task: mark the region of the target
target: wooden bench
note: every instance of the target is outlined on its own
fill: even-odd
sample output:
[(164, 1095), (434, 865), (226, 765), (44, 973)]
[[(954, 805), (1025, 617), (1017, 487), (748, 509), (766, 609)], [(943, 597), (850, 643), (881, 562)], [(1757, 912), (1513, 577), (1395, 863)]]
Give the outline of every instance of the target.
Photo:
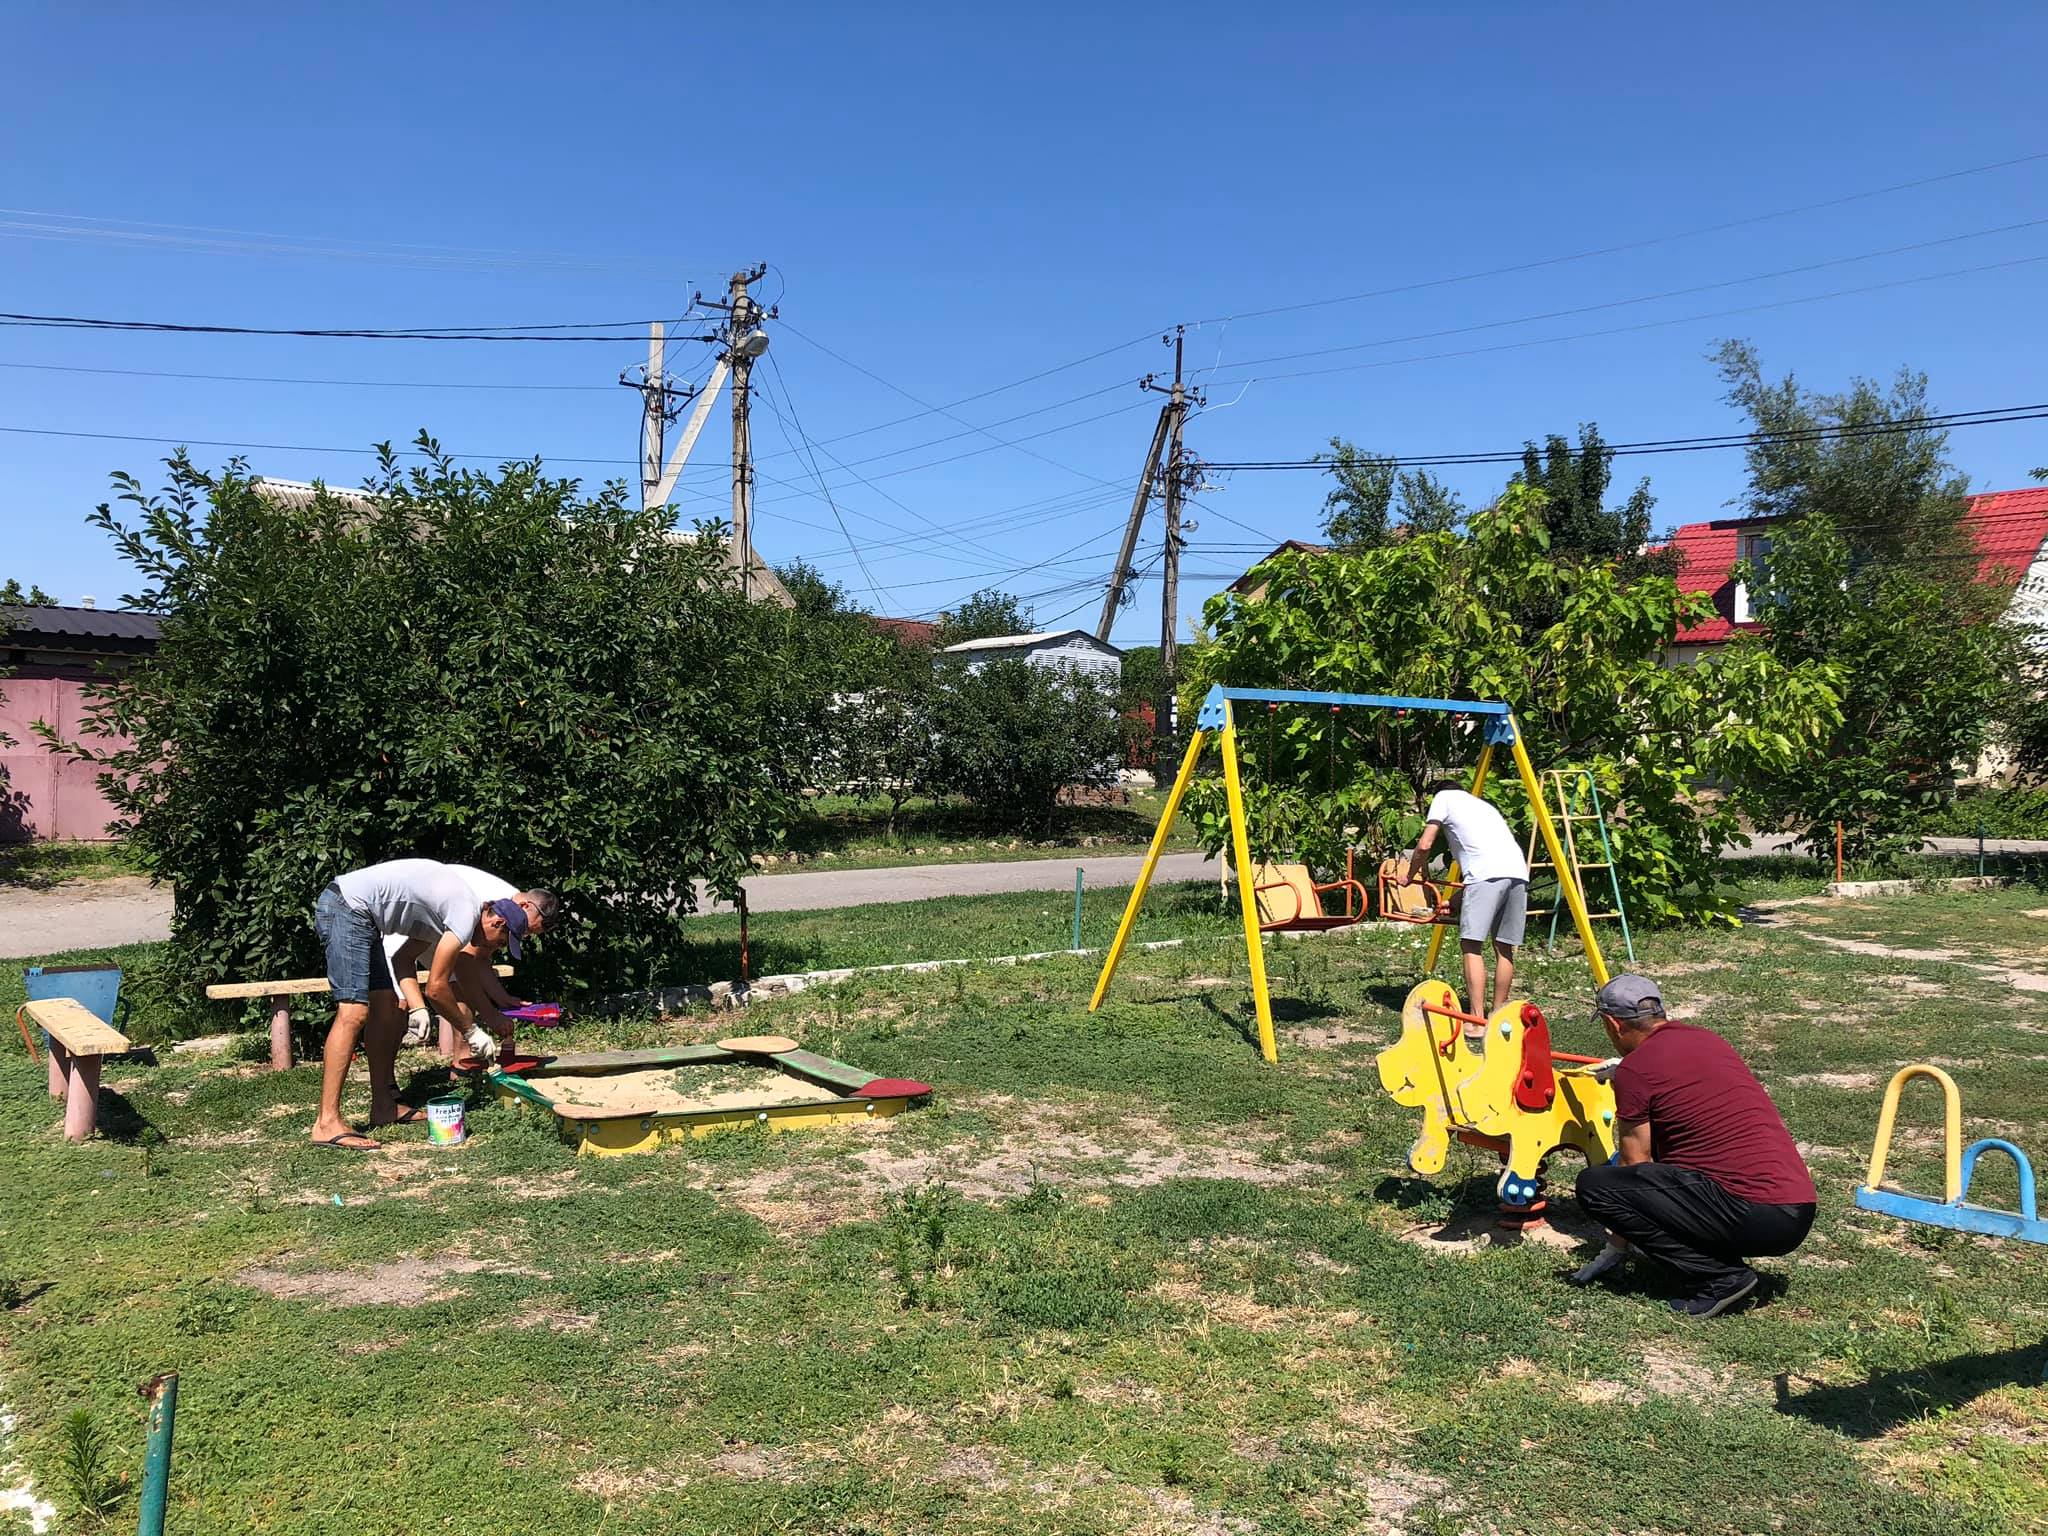
[(49, 1040), (49, 1087), (51, 1096), (65, 1099), (65, 1136), (74, 1142), (89, 1139), (95, 1131), (102, 1056), (129, 1051), (130, 1041), (72, 998), (53, 998), (26, 1002), (23, 1007), (28, 1019), (45, 1032)]
[[(239, 1000), (260, 999), (270, 1006), (271, 1064), (274, 1070), (287, 1070), (293, 1065), (290, 1028), (290, 1001), (292, 997), (328, 993), (332, 989), (325, 977), (308, 978), (214, 984), (206, 987), (205, 994), (209, 1000)], [(451, 1034), (444, 1020), (442, 1048), (444, 1054), (452, 1054)], [(498, 964), (493, 968), (500, 977), (511, 977), (515, 971), (509, 964)], [(422, 972), (418, 978), (424, 986), (425, 976)]]

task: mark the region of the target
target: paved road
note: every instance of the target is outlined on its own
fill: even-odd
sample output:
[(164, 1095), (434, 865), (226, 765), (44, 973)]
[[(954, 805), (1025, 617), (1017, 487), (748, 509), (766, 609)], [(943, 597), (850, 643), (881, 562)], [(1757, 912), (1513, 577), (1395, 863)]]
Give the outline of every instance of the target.
[[(767, 912), (894, 903), (940, 897), (1038, 890), (1071, 890), (1077, 861), (1090, 888), (1131, 884), (1143, 862), (1140, 855), (1116, 855), (1071, 860), (1058, 858), (762, 875), (745, 881), (751, 911)], [(71, 882), (47, 891), (0, 890), (0, 959), (166, 939), (169, 933), (171, 896), (138, 877)], [(1198, 852), (1163, 856), (1157, 879), (1180, 881), (1216, 878), (1216, 865)], [(1733, 851), (1734, 857), (1754, 857), (1791, 850), (1789, 835), (1759, 836), (1749, 848)], [(2048, 841), (1990, 840), (1983, 845), (1988, 853), (2048, 853)], [(1975, 839), (1929, 838), (1928, 850), (1956, 854), (1975, 853)]]

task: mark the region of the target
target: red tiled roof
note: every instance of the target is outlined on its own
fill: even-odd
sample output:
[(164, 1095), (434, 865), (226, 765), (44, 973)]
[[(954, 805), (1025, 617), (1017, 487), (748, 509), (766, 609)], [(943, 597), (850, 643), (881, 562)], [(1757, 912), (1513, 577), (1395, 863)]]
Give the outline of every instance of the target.
[[(1768, 519), (1723, 519), (1675, 528), (1667, 543), (1681, 555), (1677, 580), (1682, 591), (1709, 594), (1716, 616), (1702, 624), (1679, 631), (1674, 641), (1681, 645), (1709, 645), (1724, 642), (1739, 630), (1756, 626), (1735, 623), (1733, 566), (1738, 562), (1741, 532), (1768, 527)], [(1964, 520), (1979, 556), (1978, 582), (2016, 589), (2048, 534), (2048, 487), (1981, 494), (1970, 498)]]
[(870, 615), (869, 621), (878, 631), (890, 635), (904, 646), (928, 646), (932, 644), (936, 633), (935, 622), (904, 618), (879, 617)]

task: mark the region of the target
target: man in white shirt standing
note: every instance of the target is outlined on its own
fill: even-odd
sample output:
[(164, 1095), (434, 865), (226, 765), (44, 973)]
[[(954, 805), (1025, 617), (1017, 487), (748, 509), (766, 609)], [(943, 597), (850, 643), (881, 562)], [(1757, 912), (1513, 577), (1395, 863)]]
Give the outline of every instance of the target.
[[(1524, 939), (1530, 869), (1521, 848), (1500, 812), (1486, 801), (1459, 786), (1455, 779), (1443, 778), (1431, 784), (1433, 795), (1426, 813), (1427, 824), (1404, 872), (1403, 885), (1421, 879), (1441, 831), (1446, 835), (1463, 882), (1460, 934), (1468, 1013), (1487, 1016), (1507, 1000), (1514, 973), (1514, 953)], [(1491, 1008), (1485, 1008), (1485, 945), (1491, 939), (1496, 957)], [(1466, 1024), (1467, 1036), (1483, 1035), (1484, 1028)]]
[[(326, 953), (327, 978), (338, 1008), (324, 1047), (321, 1101), (311, 1137), (316, 1144), (361, 1151), (377, 1151), (380, 1143), (351, 1129), (339, 1112), (350, 1060), (361, 1042), (369, 1059), (373, 1125), (394, 1123), (398, 1117), (391, 1067), (400, 1033), (397, 993), (382, 939), (397, 934), (431, 946), (426, 996), (451, 1019), (464, 1016), (454, 983), (457, 957), (472, 941), (495, 949), (511, 936), (523, 936), (529, 925), (525, 912), (513, 901), (483, 903), (450, 867), (426, 859), (401, 859), (345, 873), (326, 888), (316, 902), (315, 925)], [(478, 1030), (477, 1048), (490, 1055), (491, 1038)]]

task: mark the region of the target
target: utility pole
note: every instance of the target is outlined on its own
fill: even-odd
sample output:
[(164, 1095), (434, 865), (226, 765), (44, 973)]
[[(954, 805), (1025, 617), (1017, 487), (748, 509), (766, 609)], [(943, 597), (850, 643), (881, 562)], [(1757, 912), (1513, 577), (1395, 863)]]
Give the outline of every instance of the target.
[[(664, 442), (666, 426), (678, 417), (681, 405), (698, 393), (693, 386), (678, 383), (665, 370), (665, 327), (659, 321), (651, 323), (648, 363), (638, 379), (627, 372), (620, 375), (619, 383), (641, 394), (643, 402), (641, 474), (643, 510), (662, 504), (673, 484), (674, 475), (664, 476)], [(688, 446), (682, 447), (675, 469), (679, 471)], [(694, 444), (694, 432), (688, 434), (687, 442)]]
[(731, 372), (732, 464), (731, 497), (733, 531), (732, 556), (750, 596), (753, 584), (751, 543), (754, 473), (751, 455), (749, 415), (751, 367), (768, 350), (769, 338), (760, 322), (777, 317), (777, 308), (764, 309), (751, 297), (750, 287), (765, 275), (766, 264), (732, 273), (724, 302), (695, 299), (709, 308), (725, 310), (726, 318), (713, 339), (721, 344), (720, 364)]
[(1124, 602), (1127, 585), (1135, 573), (1131, 564), (1158, 470), (1163, 446), (1169, 434), (1170, 406), (1162, 405), (1126, 526), (1120, 550), (1095, 633), (1099, 641), (1107, 642), (1116, 616)]
[[(1174, 374), (1161, 424), (1168, 438), (1167, 457), (1162, 471), (1164, 523), (1162, 562), (1161, 655), (1161, 696), (1155, 712), (1155, 775), (1161, 762), (1169, 761), (1178, 734), (1174, 717), (1178, 675), (1178, 588), (1180, 551), (1185, 541), (1181, 524), (1182, 498), (1198, 478), (1199, 467), (1184, 454), (1183, 427), (1189, 403), (1204, 403), (1199, 392), (1188, 390), (1183, 381), (1184, 328), (1177, 325), (1173, 334), (1161, 340), (1174, 348)], [(1150, 375), (1140, 387), (1160, 388)]]

